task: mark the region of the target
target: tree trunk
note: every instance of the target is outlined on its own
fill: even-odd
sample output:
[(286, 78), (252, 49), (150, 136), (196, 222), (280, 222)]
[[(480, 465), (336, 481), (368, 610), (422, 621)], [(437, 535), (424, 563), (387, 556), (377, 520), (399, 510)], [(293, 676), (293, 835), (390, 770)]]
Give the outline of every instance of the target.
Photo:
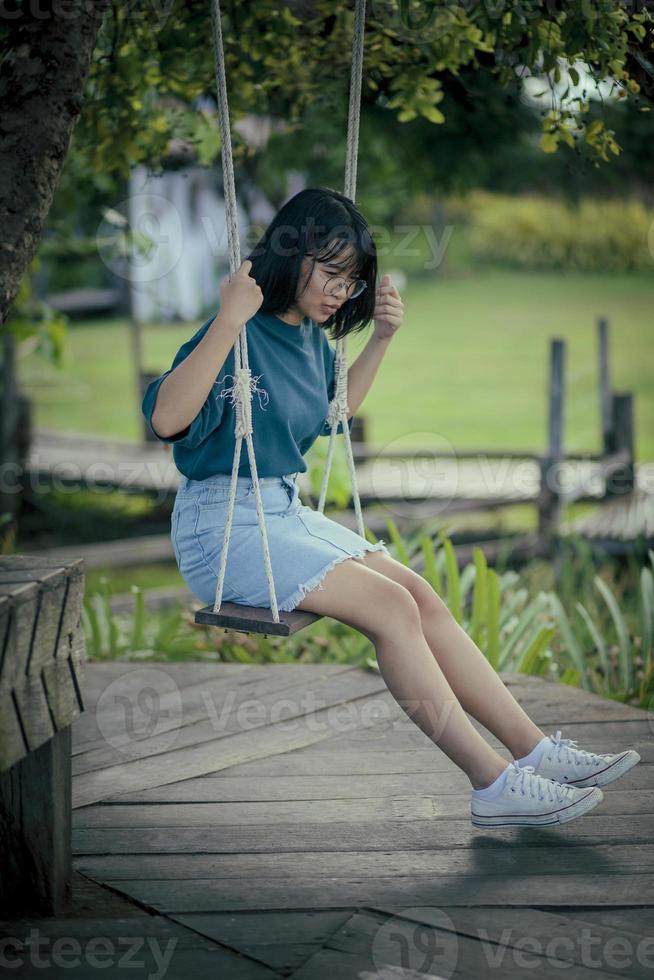
[(27, 4), (17, 8), (11, 18), (5, 15), (9, 32), (0, 66), (0, 217), (0, 324), (4, 324), (20, 283), (37, 249), (74, 128), (82, 106), (83, 89), (97, 37), (109, 0), (78, 0), (72, 4)]

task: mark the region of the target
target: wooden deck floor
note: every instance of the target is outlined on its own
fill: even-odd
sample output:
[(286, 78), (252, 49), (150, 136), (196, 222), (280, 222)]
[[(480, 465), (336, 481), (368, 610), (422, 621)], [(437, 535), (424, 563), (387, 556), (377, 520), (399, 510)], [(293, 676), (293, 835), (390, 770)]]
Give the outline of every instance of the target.
[[(643, 760), (630, 774), (605, 789), (605, 800), (588, 815), (558, 829), (512, 828), (488, 832), (472, 827), (469, 817), (469, 784), (466, 776), (407, 719), (377, 673), (340, 665), (150, 664), (89, 662), (85, 691), (86, 712), (73, 724), (73, 837), (76, 890), (69, 917), (0, 923), (2, 935), (26, 939), (30, 929), (39, 929), (42, 956), (54, 962), (44, 974), (25, 949), (13, 977), (126, 977), (129, 965), (139, 964), (138, 977), (251, 979), (291, 977), (297, 980), (400, 980), (502, 977), (651, 977), (654, 968), (654, 731), (649, 713), (564, 686), (522, 675), (502, 675), (515, 696), (547, 734), (557, 729), (595, 752), (637, 747)], [(473, 723), (508, 761), (510, 753), (473, 718)], [(57, 966), (56, 937), (70, 940)], [(71, 970), (70, 944), (75, 942), (79, 966)], [(91, 943), (105, 936), (101, 955)]]

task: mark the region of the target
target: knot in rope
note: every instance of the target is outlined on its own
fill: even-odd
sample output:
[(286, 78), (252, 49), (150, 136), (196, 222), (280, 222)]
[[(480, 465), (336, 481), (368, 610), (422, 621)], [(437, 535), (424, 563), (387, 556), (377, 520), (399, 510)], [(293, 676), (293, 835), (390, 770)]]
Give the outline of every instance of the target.
[(257, 383), (261, 375), (253, 377), (249, 367), (239, 367), (234, 375), (226, 375), (234, 379), (234, 384), (222, 391), (221, 397), (230, 396), (235, 409), (235, 436), (244, 436), (253, 433), (251, 397), (253, 393), (264, 394), (268, 399), (268, 394), (264, 388), (259, 387)]
[(345, 352), (340, 345), (335, 352), (335, 374), (336, 378), (335, 387), (335, 394), (329, 405), (327, 417), (327, 421), (330, 426), (337, 425), (342, 418), (344, 413), (346, 417), (349, 410), (349, 406), (347, 400), (347, 368)]
[(337, 426), (343, 416), (344, 412), (346, 416), (349, 409), (346, 398), (340, 400), (336, 399), (332, 400), (329, 406), (327, 416), (328, 427)]

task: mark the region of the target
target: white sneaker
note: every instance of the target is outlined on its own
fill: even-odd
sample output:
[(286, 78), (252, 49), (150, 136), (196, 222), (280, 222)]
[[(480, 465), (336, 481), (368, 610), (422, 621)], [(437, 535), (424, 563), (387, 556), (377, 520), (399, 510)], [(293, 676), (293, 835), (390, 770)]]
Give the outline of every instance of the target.
[(556, 781), (577, 787), (596, 786), (603, 786), (623, 776), (641, 760), (639, 753), (632, 749), (613, 754), (598, 754), (585, 750), (576, 748), (577, 741), (561, 737), (560, 729), (554, 736), (548, 736), (549, 742), (535, 768), (537, 774)]
[(472, 824), (479, 827), (540, 826), (567, 822), (583, 815), (602, 801), (604, 793), (597, 787), (582, 789), (562, 784), (536, 774), (533, 766), (521, 766), (513, 759), (502, 790), (494, 799), (477, 798), (471, 790), (470, 808)]

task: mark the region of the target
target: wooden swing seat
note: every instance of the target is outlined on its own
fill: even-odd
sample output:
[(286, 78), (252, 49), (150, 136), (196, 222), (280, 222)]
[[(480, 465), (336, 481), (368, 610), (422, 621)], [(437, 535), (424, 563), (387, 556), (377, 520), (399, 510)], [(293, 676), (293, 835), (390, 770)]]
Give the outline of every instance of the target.
[(195, 623), (242, 632), (288, 636), (295, 633), (323, 617), (321, 615), (301, 610), (295, 610), (288, 612), (279, 611), (280, 622), (274, 622), (271, 609), (266, 607), (253, 607), (237, 603), (223, 602), (218, 613), (213, 612), (213, 608), (210, 604), (197, 611), (194, 618)]

